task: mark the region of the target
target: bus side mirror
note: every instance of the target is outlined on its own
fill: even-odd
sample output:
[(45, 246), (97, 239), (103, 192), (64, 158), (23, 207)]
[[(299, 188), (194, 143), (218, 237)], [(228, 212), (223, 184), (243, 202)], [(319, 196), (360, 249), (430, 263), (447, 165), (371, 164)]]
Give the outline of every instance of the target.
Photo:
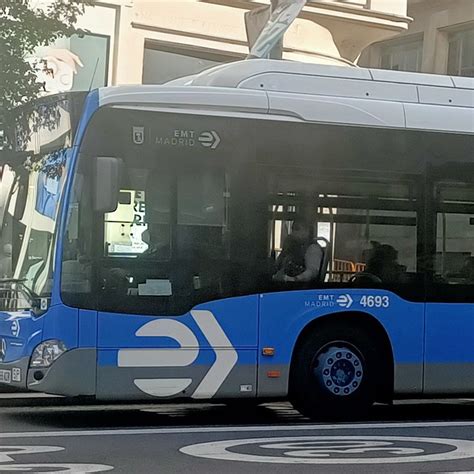
[(122, 160), (114, 157), (97, 157), (95, 161), (94, 204), (94, 211), (102, 213), (107, 213), (114, 212), (117, 208), (119, 200), (121, 175)]

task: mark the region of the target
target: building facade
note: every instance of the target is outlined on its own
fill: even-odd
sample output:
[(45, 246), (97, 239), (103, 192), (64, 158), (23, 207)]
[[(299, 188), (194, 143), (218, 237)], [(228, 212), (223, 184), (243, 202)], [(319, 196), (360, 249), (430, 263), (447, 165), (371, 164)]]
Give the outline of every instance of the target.
[(408, 0), (408, 15), (414, 19), (408, 29), (392, 39), (376, 43), (368, 48), (363, 54), (359, 63), (362, 66), (399, 70), (465, 76), (474, 77), (474, 0)]
[[(50, 48), (38, 50), (37, 57), (48, 59), (51, 68), (59, 71), (53, 78), (45, 77), (48, 92), (52, 93), (66, 90), (85, 89), (106, 85), (149, 83), (159, 84), (180, 77), (196, 73), (216, 64), (245, 58), (249, 51), (245, 15), (250, 10), (270, 4), (270, 0), (98, 0), (79, 20), (78, 27), (84, 29), (85, 33), (67, 40), (60, 40)], [(284, 38), (283, 59), (347, 66), (356, 65), (362, 51), (370, 44), (391, 38), (407, 30), (411, 21), (407, 14), (407, 0), (317, 0), (308, 2), (299, 18), (293, 23)]]

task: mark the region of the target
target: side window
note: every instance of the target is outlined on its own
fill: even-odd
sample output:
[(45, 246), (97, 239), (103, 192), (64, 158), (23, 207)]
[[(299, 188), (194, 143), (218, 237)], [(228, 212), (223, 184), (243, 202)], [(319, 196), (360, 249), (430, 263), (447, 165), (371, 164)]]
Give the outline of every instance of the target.
[(158, 258), (162, 260), (167, 260), (171, 257), (170, 230), (170, 214), (172, 178), (168, 173), (145, 169), (127, 168), (125, 175), (125, 181), (122, 185), (117, 208), (114, 212), (105, 215), (104, 230), (104, 256), (134, 258), (138, 256), (142, 258)]
[(52, 288), (54, 261), (54, 245), (56, 239), (59, 205), (64, 181), (61, 176), (64, 176), (67, 153), (64, 149), (55, 154), (45, 155), (40, 162), (38, 171), (31, 171), (27, 178), (27, 183), (21, 179), (16, 193), (12, 196), (14, 204), (13, 218), (17, 221), (15, 227), (18, 231), (17, 237), (13, 241), (17, 257), (14, 277), (24, 280), (24, 285), (38, 295), (47, 296), (51, 294)]
[[(20, 271), (19, 278), (23, 280), (25, 285), (30, 289), (38, 291), (38, 285), (40, 288), (46, 286), (44, 281), (39, 285), (39, 281), (42, 275), (47, 268), (47, 264), (46, 260), (50, 260), (51, 258), (50, 250), (53, 239), (52, 233), (37, 230), (32, 228), (28, 236), (29, 242), (25, 252), (23, 264)], [(47, 287), (48, 291), (51, 292), (51, 282)]]
[(82, 155), (79, 161), (77, 171), (74, 177), (73, 187), (69, 202), (67, 226), (63, 241), (61, 287), (62, 297), (65, 303), (74, 306), (95, 309), (95, 302), (91, 295), (93, 288), (92, 276), (93, 260), (93, 246), (95, 231), (93, 227), (92, 192), (92, 180), (90, 170), (92, 162)]
[(435, 194), (436, 198), (436, 251), (434, 265), (435, 281), (452, 285), (474, 285), (474, 185), (461, 183), (442, 183), (437, 186)]
[[(303, 281), (311, 280), (312, 284), (352, 284), (362, 286), (395, 286), (417, 280), (417, 202), (415, 182), (401, 177), (391, 180), (383, 177), (355, 180), (351, 177), (339, 176), (329, 176), (325, 179), (310, 172), (295, 176), (273, 176), (270, 182), (269, 256), (276, 262), (272, 279), (281, 282)], [(317, 271), (313, 270), (311, 276), (303, 273), (312, 262)], [(301, 231), (302, 224), (308, 230)]]
[(188, 256), (205, 260), (221, 259), (228, 257), (228, 204), (230, 196), (228, 185), (228, 178), (222, 169), (201, 169), (199, 170), (188, 170), (178, 175), (177, 229), (177, 237), (178, 257), (182, 258)]
[(127, 168), (121, 188), (119, 203), (115, 211), (106, 215), (103, 223), (104, 237), (101, 267), (98, 272), (102, 288), (101, 309), (127, 313), (177, 315), (183, 314), (201, 302), (228, 296), (232, 290), (228, 276), (229, 256), (228, 220), (229, 180), (222, 168), (212, 168), (187, 166), (176, 170), (165, 165), (155, 168)]

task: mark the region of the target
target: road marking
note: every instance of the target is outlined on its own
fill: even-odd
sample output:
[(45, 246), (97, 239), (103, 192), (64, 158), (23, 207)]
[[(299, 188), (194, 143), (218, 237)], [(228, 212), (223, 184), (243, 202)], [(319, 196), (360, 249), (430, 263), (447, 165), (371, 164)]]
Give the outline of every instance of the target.
[(25, 455), (25, 454), (29, 455), (38, 454), (48, 453), (53, 452), (62, 451), (66, 448), (61, 447), (49, 446), (12, 446), (0, 446), (0, 463), (9, 463), (14, 461), (12, 456)]
[[(333, 465), (380, 464), (440, 462), (474, 458), (474, 441), (451, 439), (420, 437), (369, 436), (365, 437), (355, 436), (308, 436), (298, 437), (238, 439), (195, 444), (183, 447), (178, 451), (194, 457), (224, 461), (234, 461), (260, 463), (285, 464), (328, 464)], [(242, 452), (247, 445), (251, 449), (251, 453)], [(275, 455), (267, 455), (268, 450), (274, 450)], [(433, 453), (433, 446), (442, 451)], [(240, 452), (229, 451), (236, 447)]]
[(0, 400), (15, 400), (22, 399), (53, 398), (63, 398), (62, 396), (45, 394), (37, 392), (17, 392), (19, 393), (11, 392), (6, 393), (0, 393)]
[[(86, 464), (50, 464), (37, 463), (33, 464), (22, 464), (0, 465), (0, 472), (20, 472), (24, 473), (28, 472), (33, 473), (43, 473), (80, 474), (85, 474), (110, 471), (114, 469), (114, 467), (106, 465)], [(46, 472), (45, 469), (49, 469)]]
[(18, 456), (50, 453), (64, 451), (65, 447), (51, 446), (0, 446), (0, 471), (5, 472), (59, 472), (64, 474), (68, 473), (73, 474), (73, 473), (80, 474), (102, 472), (113, 470), (112, 466), (97, 464), (85, 464), (71, 463), (61, 464), (57, 463), (53, 464), (49, 463), (17, 464), (14, 458)]
[(469, 427), (474, 427), (474, 422), (429, 422), (425, 423), (384, 423), (362, 424), (344, 424), (320, 425), (314, 424), (285, 426), (281, 425), (239, 426), (212, 427), (170, 428), (145, 429), (89, 430), (40, 431), (0, 433), (0, 439), (11, 438), (67, 437), (96, 436), (118, 436), (177, 434), (216, 433), (268, 432), (266, 431), (279, 432), (291, 431), (336, 430), (383, 429), (424, 428)]

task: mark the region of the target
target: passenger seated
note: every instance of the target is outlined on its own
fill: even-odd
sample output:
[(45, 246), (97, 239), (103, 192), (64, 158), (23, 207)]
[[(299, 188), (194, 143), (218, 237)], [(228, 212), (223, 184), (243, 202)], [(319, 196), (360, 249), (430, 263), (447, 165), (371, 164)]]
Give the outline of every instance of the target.
[(277, 260), (276, 271), (272, 277), (273, 281), (282, 282), (310, 282), (318, 279), (324, 257), (324, 253), (321, 247), (313, 238), (312, 226), (301, 217), (297, 217), (293, 222), (291, 233), (284, 241), (282, 251)]
[(372, 242), (373, 247), (370, 251), (366, 269), (353, 277), (352, 281), (361, 284), (391, 284), (400, 283), (405, 272), (406, 268), (398, 263), (398, 252), (393, 246), (386, 244), (380, 244), (377, 242)]

